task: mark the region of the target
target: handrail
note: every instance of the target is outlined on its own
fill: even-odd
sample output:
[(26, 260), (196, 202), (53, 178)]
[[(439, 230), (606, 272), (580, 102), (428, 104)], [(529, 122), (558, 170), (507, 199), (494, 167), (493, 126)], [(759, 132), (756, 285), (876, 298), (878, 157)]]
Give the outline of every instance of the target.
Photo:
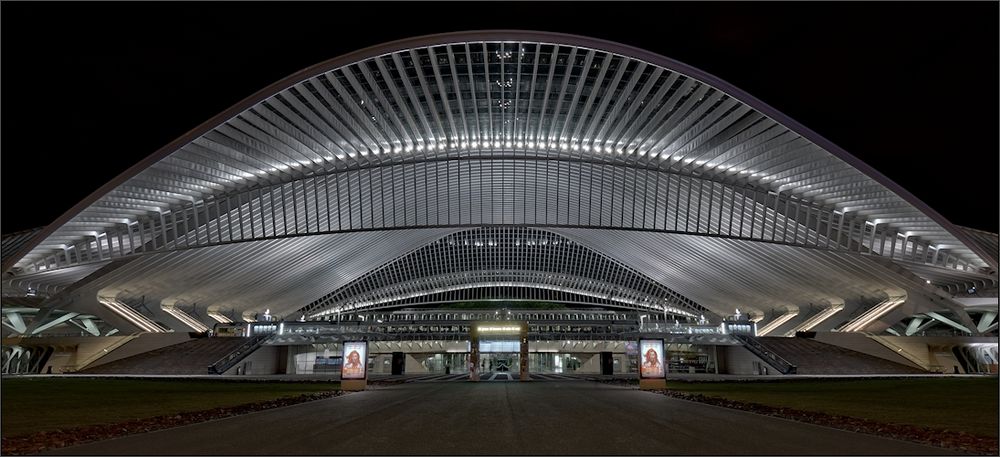
[(746, 348), (783, 374), (797, 374), (797, 366), (789, 362), (777, 354), (769, 350), (753, 337), (746, 335), (733, 334), (732, 336), (744, 343)]
[(273, 334), (264, 334), (251, 337), (245, 342), (237, 348), (224, 356), (214, 363), (208, 366), (208, 374), (223, 374), (252, 352), (261, 346), (264, 340), (268, 339)]

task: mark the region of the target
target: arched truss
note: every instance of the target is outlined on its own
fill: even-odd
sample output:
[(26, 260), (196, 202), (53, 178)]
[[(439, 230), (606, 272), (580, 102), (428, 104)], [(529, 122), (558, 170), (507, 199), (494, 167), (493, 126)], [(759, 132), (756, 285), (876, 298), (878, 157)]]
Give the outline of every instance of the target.
[(714, 313), (619, 262), (555, 233), (524, 227), (502, 227), (492, 226), (453, 233), (398, 258), (329, 293), (295, 313), (311, 319), (363, 309), (393, 306), (404, 300), (409, 304), (420, 303), (411, 299), (460, 290), (494, 288), (499, 293), (494, 296), (510, 299), (548, 299), (548, 294), (537, 294), (538, 289), (594, 298), (595, 302), (604, 305), (654, 311), (677, 316), (696, 317)]
[[(361, 244), (392, 238), (385, 233), (422, 230), (440, 237), (458, 229), (492, 225), (535, 226), (555, 233), (600, 228), (616, 244), (612, 231), (747, 242), (759, 249), (742, 251), (737, 263), (753, 269), (781, 247), (836, 253), (865, 266), (885, 259), (943, 287), (959, 288), (972, 280), (996, 285), (996, 257), (903, 189), (820, 136), (723, 81), (675, 61), (634, 48), (589, 38), (534, 32), (498, 31), (449, 34), (405, 40), (362, 50), (301, 71), (258, 92), (135, 165), (29, 239), (12, 244), (17, 252), (3, 255), (4, 291), (60, 277), (56, 290), (91, 276), (115, 259), (142, 259), (125, 270), (94, 280), (93, 289), (122, 294), (147, 289), (170, 307), (185, 306), (177, 295), (197, 296), (198, 303), (230, 302), (243, 309), (277, 305), (277, 283), (252, 279), (283, 276), (299, 267), (287, 250), (274, 248), (291, 239), (319, 239), (296, 244), (331, 243), (336, 235), (371, 234), (352, 239)], [(195, 295), (131, 273), (142, 266), (201, 273), (230, 281), (198, 287)], [(279, 303), (296, 310), (346, 282), (342, 274), (294, 293), (296, 303)], [(724, 258), (703, 262), (707, 288), (735, 259)], [(271, 284), (275, 290), (233, 294), (241, 277), (251, 285)], [(367, 253), (361, 264), (373, 269), (389, 259)], [(234, 243), (254, 259), (212, 254), (237, 252)], [(740, 301), (737, 296), (711, 298), (716, 303)], [(176, 266), (196, 256), (197, 266)], [(242, 277), (218, 273), (238, 269)]]

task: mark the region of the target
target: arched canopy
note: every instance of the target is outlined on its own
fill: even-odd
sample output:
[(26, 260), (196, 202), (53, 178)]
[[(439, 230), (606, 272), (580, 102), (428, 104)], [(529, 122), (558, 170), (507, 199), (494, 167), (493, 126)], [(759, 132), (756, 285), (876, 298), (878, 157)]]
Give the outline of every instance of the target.
[[(80, 281), (98, 266), (118, 258), (140, 257), (145, 277), (130, 271), (88, 280), (102, 296), (135, 294), (137, 289), (174, 307), (178, 295), (191, 294), (185, 275), (217, 278), (199, 297), (202, 303), (232, 302), (235, 307), (296, 310), (399, 255), (459, 229), (492, 226), (540, 227), (562, 235), (587, 230), (586, 245), (635, 269), (647, 249), (662, 249), (667, 240), (684, 240), (677, 250), (655, 261), (665, 271), (694, 261), (685, 279), (642, 272), (666, 288), (698, 278), (683, 295), (724, 315), (734, 306), (765, 307), (767, 303), (827, 296), (833, 301), (850, 300), (840, 282), (843, 271), (898, 272), (913, 291), (919, 278), (950, 285), (971, 281), (996, 281), (996, 258), (904, 189), (823, 138), (720, 79), (670, 59), (620, 44), (571, 35), (517, 31), (484, 31), (427, 36), (375, 46), (310, 67), (259, 91), (128, 169), (2, 259), (8, 285), (39, 283), (75, 267)], [(252, 280), (302, 271), (299, 245), (330, 242), (323, 255), (340, 259), (338, 239), (372, 247), (358, 256), (359, 272), (307, 270), (328, 287), (299, 290), (290, 301), (263, 290), (235, 301), (230, 297), (247, 279), (258, 288), (269, 282)], [(794, 294), (781, 288), (783, 270), (774, 270), (771, 282), (780, 286), (752, 294), (707, 289), (740, 273), (766, 270), (787, 252), (799, 262), (830, 258), (829, 275), (803, 274)], [(158, 269), (178, 268), (177, 287), (149, 279)], [(729, 242), (741, 247), (721, 256), (703, 255), (701, 249)], [(863, 287), (888, 295), (901, 284), (875, 281)]]

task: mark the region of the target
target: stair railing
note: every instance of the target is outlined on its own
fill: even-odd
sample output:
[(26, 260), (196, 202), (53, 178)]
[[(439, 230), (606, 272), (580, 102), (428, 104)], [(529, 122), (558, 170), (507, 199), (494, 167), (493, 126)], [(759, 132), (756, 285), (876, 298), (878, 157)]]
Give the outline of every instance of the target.
[(732, 336), (742, 342), (747, 349), (783, 374), (796, 374), (797, 370), (797, 366), (789, 362), (777, 354), (763, 346), (756, 338), (746, 335), (733, 334)]
[(251, 353), (260, 347), (265, 340), (269, 338), (272, 334), (263, 334), (247, 338), (247, 341), (214, 363), (208, 366), (208, 374), (222, 374), (234, 366)]

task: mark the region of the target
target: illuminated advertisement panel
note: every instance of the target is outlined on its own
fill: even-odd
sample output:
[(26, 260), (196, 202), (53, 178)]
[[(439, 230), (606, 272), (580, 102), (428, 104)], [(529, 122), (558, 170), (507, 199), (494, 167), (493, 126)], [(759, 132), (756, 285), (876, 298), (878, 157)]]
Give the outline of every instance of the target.
[(366, 379), (367, 351), (367, 342), (362, 341), (358, 342), (343, 342), (343, 361), (341, 379)]
[(665, 378), (665, 370), (663, 346), (663, 339), (640, 339), (639, 344), (640, 368), (640, 377), (648, 379), (653, 378)]

